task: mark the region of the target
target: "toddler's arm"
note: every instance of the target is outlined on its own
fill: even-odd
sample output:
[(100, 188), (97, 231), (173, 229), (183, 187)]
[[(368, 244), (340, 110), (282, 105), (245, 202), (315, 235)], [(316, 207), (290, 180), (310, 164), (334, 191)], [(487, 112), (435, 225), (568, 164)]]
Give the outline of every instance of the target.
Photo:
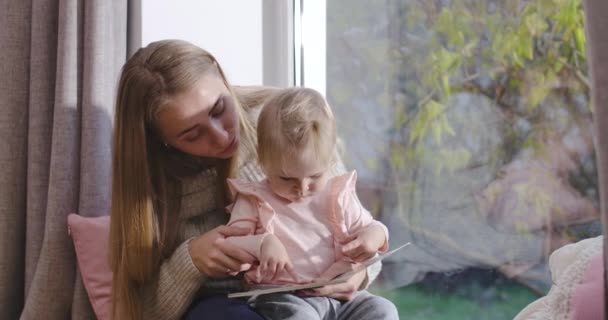
[(226, 240), (244, 249), (251, 254), (260, 260), (260, 250), (263, 240), (269, 234), (265, 232), (256, 234), (259, 218), (258, 209), (246, 196), (237, 195), (235, 202), (231, 210), (231, 215), (227, 226), (235, 226), (251, 230), (248, 235), (226, 238)]
[(231, 211), (231, 217), (228, 226), (236, 226), (249, 229), (251, 234), (244, 236), (239, 236), (227, 238), (226, 240), (244, 249), (248, 252), (256, 257), (260, 263), (259, 270), (262, 277), (261, 281), (271, 281), (280, 271), (285, 270), (291, 274), (296, 281), (298, 279), (293, 269), (293, 266), (284, 246), (276, 236), (263, 230), (259, 225), (259, 214), (258, 207), (246, 196), (238, 195)]
[(388, 250), (388, 231), (386, 226), (372, 217), (370, 213), (360, 202), (355, 190), (355, 183), (356, 175), (348, 184), (341, 203), (344, 220), (349, 236), (343, 242), (342, 252), (348, 257), (355, 261), (360, 262), (368, 259), (372, 257), (379, 251), (383, 252)]
[(289, 257), (285, 248), (279, 239), (274, 234), (268, 234), (263, 240), (261, 245), (259, 262), (260, 260), (260, 273), (262, 277), (262, 281), (272, 281), (282, 270), (286, 270), (292, 276), (295, 281), (300, 281), (294, 270), (293, 265)]
[(342, 253), (353, 260), (353, 261), (360, 262), (370, 259), (379, 251), (386, 251), (388, 248), (388, 240), (386, 228), (380, 223), (374, 223), (365, 227), (360, 231), (353, 233), (346, 239), (342, 248)]

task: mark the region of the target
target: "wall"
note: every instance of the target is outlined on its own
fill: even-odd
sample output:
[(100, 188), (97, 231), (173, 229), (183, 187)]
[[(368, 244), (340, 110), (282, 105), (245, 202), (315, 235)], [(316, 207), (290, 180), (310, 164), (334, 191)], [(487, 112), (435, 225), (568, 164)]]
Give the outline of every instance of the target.
[(135, 35), (134, 47), (144, 46), (153, 41), (162, 39), (175, 38), (187, 40), (211, 52), (221, 64), (231, 83), (241, 85), (258, 85), (263, 84), (264, 74), (263, 69), (262, 0), (224, 0), (220, 1), (210, 0), (152, 1), (142, 0), (138, 3), (141, 25), (133, 28), (140, 27), (140, 35)]

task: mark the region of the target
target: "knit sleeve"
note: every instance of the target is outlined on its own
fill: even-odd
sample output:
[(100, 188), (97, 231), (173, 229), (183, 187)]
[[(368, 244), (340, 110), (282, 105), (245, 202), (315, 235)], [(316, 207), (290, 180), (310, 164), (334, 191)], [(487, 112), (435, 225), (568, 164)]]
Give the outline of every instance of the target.
[[(209, 282), (216, 281), (203, 275), (194, 264), (189, 252), (189, 242), (203, 232), (210, 230), (213, 226), (208, 227), (202, 226), (191, 227), (190, 221), (213, 221), (209, 215), (207, 220), (201, 220), (203, 214), (216, 206), (215, 199), (217, 194), (217, 177), (214, 170), (207, 170), (184, 181), (182, 188), (182, 201), (180, 211), (180, 219), (183, 219), (184, 227), (180, 235), (181, 242), (173, 252), (161, 262), (154, 277), (148, 281), (140, 288), (143, 319), (180, 319), (193, 301), (201, 288)], [(200, 227), (204, 228), (201, 233)]]
[(197, 292), (206, 279), (206, 277), (198, 271), (192, 260), (188, 250), (188, 244), (190, 240), (186, 240), (176, 249), (171, 256), (163, 261), (155, 278), (147, 283), (142, 289), (143, 299), (143, 319), (180, 319), (187, 309), (194, 298)]

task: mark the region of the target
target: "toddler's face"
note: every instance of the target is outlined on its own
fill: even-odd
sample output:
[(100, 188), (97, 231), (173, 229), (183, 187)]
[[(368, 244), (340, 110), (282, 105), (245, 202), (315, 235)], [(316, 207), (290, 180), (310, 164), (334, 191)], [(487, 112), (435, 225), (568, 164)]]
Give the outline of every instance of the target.
[(279, 196), (290, 201), (298, 201), (303, 198), (311, 196), (322, 190), (325, 186), (329, 178), (329, 172), (330, 164), (326, 163), (321, 163), (314, 155), (314, 150), (302, 150), (286, 161), (283, 169), (269, 168), (266, 171), (269, 184), (273, 192)]

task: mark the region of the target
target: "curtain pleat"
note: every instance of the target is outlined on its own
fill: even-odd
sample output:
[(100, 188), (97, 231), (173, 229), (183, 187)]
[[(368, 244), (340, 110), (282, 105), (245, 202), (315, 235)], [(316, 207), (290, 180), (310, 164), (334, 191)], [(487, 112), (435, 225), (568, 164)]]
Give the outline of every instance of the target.
[[(596, 160), (598, 168), (601, 209), (604, 239), (604, 248), (608, 247), (608, 202), (608, 18), (608, 1), (602, 0), (584, 0), (584, 6), (586, 26), (589, 67), (591, 78), (592, 104), (594, 112), (594, 131), (596, 154)], [(605, 306), (604, 310), (608, 310), (608, 290), (605, 291), (604, 302)], [(608, 258), (607, 251), (604, 249), (604, 267), (608, 266)], [(608, 289), (608, 278), (604, 269), (604, 283), (605, 289)]]
[(0, 65), (0, 180), (2, 184), (0, 195), (0, 319), (17, 319), (23, 306), (25, 276), (25, 261), (26, 245), (25, 241), (26, 223), (26, 188), (28, 121), (29, 77), (30, 63), (29, 59), (32, 10), (32, 3), (25, 1), (2, 1), (3, 12), (0, 21), (0, 46), (3, 55)]
[(0, 194), (0, 319), (95, 319), (77, 268), (74, 249), (67, 231), (67, 215), (73, 212), (86, 216), (108, 215), (110, 206), (111, 141), (114, 95), (120, 69), (126, 58), (127, 30), (127, 0), (106, 1), (62, 0), (48, 1), (32, 0), (28, 1), (3, 1), (0, 23), (0, 45), (4, 55), (0, 68), (0, 178), (3, 185)]

